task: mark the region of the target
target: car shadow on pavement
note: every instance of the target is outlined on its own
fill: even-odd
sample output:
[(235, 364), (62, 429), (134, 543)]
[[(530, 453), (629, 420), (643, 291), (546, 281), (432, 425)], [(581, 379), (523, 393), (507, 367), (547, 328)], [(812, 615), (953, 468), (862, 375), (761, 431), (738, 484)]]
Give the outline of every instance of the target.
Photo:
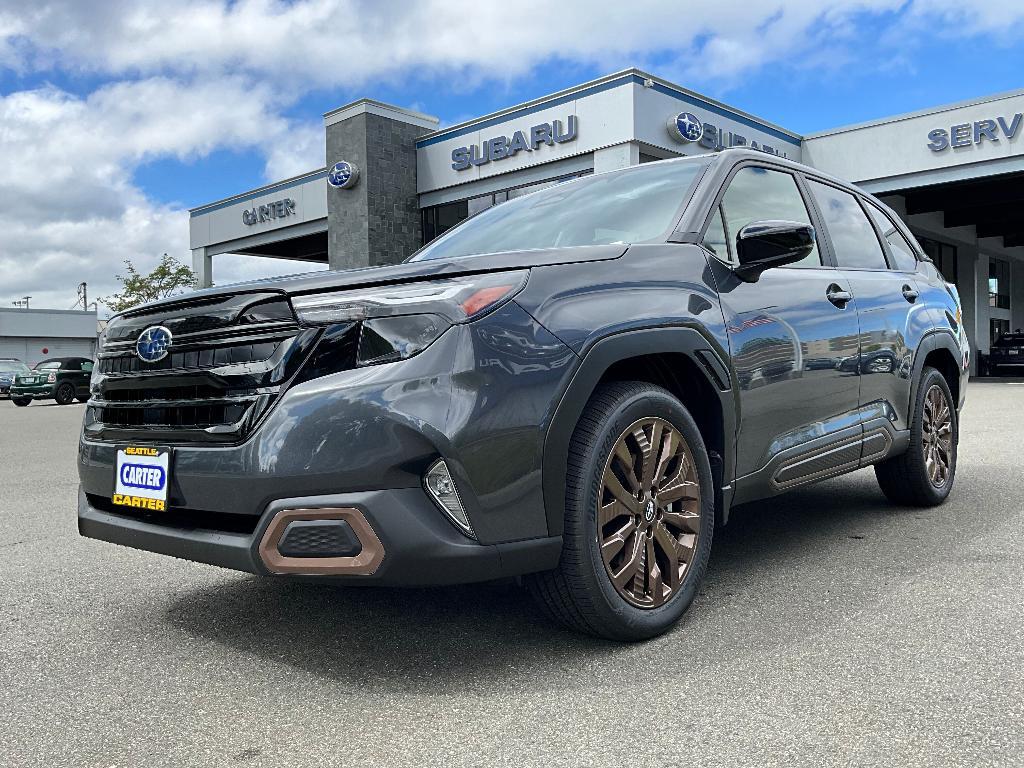
[[(178, 595), (166, 613), (166, 620), (181, 632), (278, 664), (282, 663), (355, 688), (437, 692), (488, 688), (500, 690), (519, 685), (567, 687), (574, 674), (591, 681), (613, 662), (640, 663), (633, 647), (569, 633), (548, 621), (522, 588), (511, 581), (442, 588), (416, 589), (344, 587), (320, 583), (277, 580), (246, 576), (232, 576), (204, 589)], [(780, 571), (799, 572), (804, 560), (809, 581), (822, 567), (821, 558), (839, 557), (881, 521), (913, 512), (891, 508), (879, 491), (860, 485), (842, 488), (842, 504), (838, 504), (835, 490), (823, 485), (735, 509), (730, 525), (718, 534), (701, 597), (675, 630), (654, 643), (672, 642), (676, 633), (696, 633), (702, 643), (722, 642), (722, 624), (738, 632), (727, 598), (739, 594), (760, 602), (775, 589), (782, 608), (794, 599)], [(794, 632), (820, 632), (821, 626), (789, 628)]]

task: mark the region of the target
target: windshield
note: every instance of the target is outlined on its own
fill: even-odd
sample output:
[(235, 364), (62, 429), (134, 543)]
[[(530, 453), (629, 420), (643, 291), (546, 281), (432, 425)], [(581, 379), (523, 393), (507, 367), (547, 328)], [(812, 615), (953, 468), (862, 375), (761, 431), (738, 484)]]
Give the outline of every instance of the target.
[(605, 244), (625, 244), (649, 241), (667, 235), (692, 188), (709, 161), (701, 158), (639, 166), (617, 172), (595, 175), (557, 185), (495, 206), (467, 220), (427, 245), (413, 256), (410, 261), (453, 258), (500, 252)]
[(29, 371), (29, 367), (20, 361), (6, 360), (0, 360), (0, 373), (23, 373)]
[(35, 367), (36, 370), (59, 369), (61, 365), (60, 361), (47, 361), (37, 364)]

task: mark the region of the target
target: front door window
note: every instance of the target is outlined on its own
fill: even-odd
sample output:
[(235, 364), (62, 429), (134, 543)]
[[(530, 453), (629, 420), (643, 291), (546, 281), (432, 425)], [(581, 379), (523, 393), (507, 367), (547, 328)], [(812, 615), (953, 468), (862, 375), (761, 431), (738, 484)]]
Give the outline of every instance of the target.
[[(735, 243), (736, 236), (743, 227), (753, 222), (763, 220), (784, 220), (808, 224), (812, 223), (795, 179), (790, 173), (756, 167), (744, 167), (739, 170), (733, 178), (722, 201), (721, 208), (725, 219), (724, 228), (731, 242)], [(821, 267), (821, 260), (817, 245), (806, 257), (792, 266), (805, 267)]]

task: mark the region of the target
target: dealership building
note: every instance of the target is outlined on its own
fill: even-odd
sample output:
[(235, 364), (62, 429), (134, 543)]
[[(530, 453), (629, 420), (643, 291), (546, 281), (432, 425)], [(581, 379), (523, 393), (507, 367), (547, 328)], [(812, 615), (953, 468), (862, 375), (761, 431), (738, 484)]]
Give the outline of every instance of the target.
[(190, 210), (190, 236), (194, 267), (202, 285), (212, 285), (217, 255), (231, 253), (327, 264), (332, 270), (400, 262), (421, 245), (467, 217), (498, 203), (564, 180), (656, 160), (743, 146), (804, 163), (848, 180), (877, 195), (901, 215), (947, 279), (957, 285), (964, 304), (964, 320), (974, 348), (984, 353), (1001, 332), (1024, 327), (1024, 89), (803, 136), (644, 72), (630, 69), (440, 130), (437, 118), (365, 98), (325, 114), (327, 166)]

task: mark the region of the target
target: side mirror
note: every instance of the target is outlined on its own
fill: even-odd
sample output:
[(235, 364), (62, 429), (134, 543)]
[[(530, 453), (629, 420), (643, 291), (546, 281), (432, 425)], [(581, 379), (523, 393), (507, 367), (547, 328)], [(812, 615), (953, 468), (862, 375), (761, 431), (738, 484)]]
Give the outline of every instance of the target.
[(755, 282), (763, 271), (800, 261), (810, 253), (815, 244), (815, 231), (812, 225), (798, 222), (774, 220), (755, 221), (742, 228), (737, 235), (736, 241), (739, 264), (734, 270), (741, 279), (750, 282)]

